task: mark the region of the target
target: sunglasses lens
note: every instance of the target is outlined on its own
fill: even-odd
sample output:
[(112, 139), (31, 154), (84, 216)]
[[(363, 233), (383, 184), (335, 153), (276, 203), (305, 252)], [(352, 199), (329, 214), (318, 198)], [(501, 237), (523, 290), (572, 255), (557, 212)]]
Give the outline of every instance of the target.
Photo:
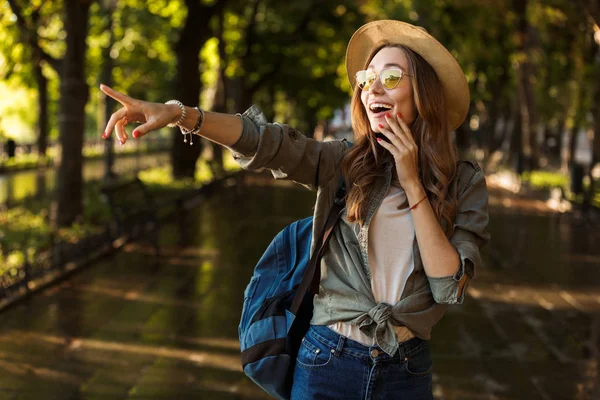
[(398, 84), (402, 77), (402, 71), (398, 69), (390, 69), (381, 72), (381, 81), (383, 86), (387, 89), (391, 89), (395, 88)]
[(356, 81), (358, 86), (363, 90), (369, 90), (370, 86), (372, 85), (376, 78), (375, 74), (371, 71), (361, 70), (363, 71), (358, 71), (356, 75)]
[(366, 84), (366, 71), (358, 71), (355, 76), (357, 85), (360, 87), (358, 88), (364, 89), (364, 87)]

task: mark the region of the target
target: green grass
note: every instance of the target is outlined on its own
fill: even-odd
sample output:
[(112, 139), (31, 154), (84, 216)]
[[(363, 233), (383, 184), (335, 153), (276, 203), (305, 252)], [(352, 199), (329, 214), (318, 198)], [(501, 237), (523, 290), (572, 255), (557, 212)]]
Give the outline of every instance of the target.
[(10, 171), (11, 170), (31, 169), (43, 165), (47, 165), (53, 161), (50, 157), (40, 157), (36, 154), (26, 154), (4, 159), (0, 159), (0, 170)]
[[(40, 157), (35, 153), (18, 155), (12, 158), (0, 158), (0, 171), (9, 172), (30, 169), (34, 169), (39, 167), (53, 164), (57, 156), (54, 151), (49, 150), (46, 157)], [(142, 145), (139, 147), (129, 147), (115, 152), (116, 157), (125, 156), (132, 156), (140, 153), (144, 155), (159, 153), (168, 151), (168, 148), (153, 148)], [(102, 159), (104, 156), (104, 149), (99, 147), (87, 147), (82, 150), (85, 160), (91, 160)]]
[(570, 182), (569, 177), (564, 175), (557, 172), (541, 171), (533, 171), (529, 172), (524, 172), (521, 176), (521, 180), (528, 183), (531, 188), (536, 189), (543, 189), (560, 188), (564, 188), (568, 187)]
[[(524, 172), (521, 176), (522, 181), (527, 183), (532, 189), (545, 190), (556, 188), (561, 188), (565, 190), (568, 200), (575, 203), (579, 204), (583, 203), (583, 194), (576, 195), (570, 192), (570, 177), (557, 172), (543, 171)], [(592, 204), (597, 207), (600, 207), (600, 188), (599, 184), (596, 184), (595, 192), (592, 200)], [(584, 183), (583, 191), (587, 191), (590, 183)]]
[[(149, 154), (153, 154), (159, 152), (168, 152), (170, 148), (166, 147), (160, 147), (150, 146), (145, 142), (138, 142), (135, 147), (130, 146), (121, 148), (117, 147), (115, 149), (115, 156), (128, 155), (134, 155), (139, 153), (143, 155)], [(83, 155), (85, 159), (100, 159), (105, 156), (105, 152), (104, 147), (95, 146), (93, 147), (85, 147), (82, 151)]]

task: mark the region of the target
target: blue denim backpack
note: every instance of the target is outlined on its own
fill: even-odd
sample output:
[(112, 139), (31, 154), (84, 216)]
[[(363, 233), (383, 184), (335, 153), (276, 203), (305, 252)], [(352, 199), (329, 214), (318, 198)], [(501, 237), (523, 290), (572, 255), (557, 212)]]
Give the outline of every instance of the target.
[(239, 331), (242, 364), (244, 373), (266, 392), (278, 399), (290, 399), (293, 377), (297, 354), (302, 340), (308, 330), (312, 316), (314, 294), (318, 293), (320, 280), (320, 261), (333, 228), (341, 213), (345, 203), (345, 188), (343, 184), (336, 194), (335, 201), (319, 241), (321, 245), (310, 259), (310, 247), (312, 236), (313, 216), (292, 223), (277, 234), (255, 267), (253, 275), (245, 291)]

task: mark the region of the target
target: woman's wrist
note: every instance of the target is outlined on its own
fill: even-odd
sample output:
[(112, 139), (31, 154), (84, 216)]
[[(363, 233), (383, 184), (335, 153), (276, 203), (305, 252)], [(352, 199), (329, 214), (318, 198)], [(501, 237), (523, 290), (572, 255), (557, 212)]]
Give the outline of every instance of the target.
[(186, 117), (182, 123), (181, 126), (187, 131), (188, 131), (192, 130), (195, 126), (198, 120), (199, 116), (199, 111), (192, 107), (189, 107), (185, 106), (186, 112)]
[(427, 194), (421, 182), (419, 180), (414, 182), (408, 183), (403, 186), (409, 205), (413, 205), (420, 200)]
[(181, 117), (182, 113), (181, 109), (180, 108), (177, 104), (167, 104), (167, 108), (168, 106), (170, 111), (171, 117), (169, 120), (169, 124), (174, 124), (178, 122)]
[[(166, 104), (169, 108), (169, 113), (171, 116), (169, 119), (169, 124), (177, 124), (177, 126), (181, 127), (188, 131), (192, 129), (196, 125), (199, 115), (199, 111), (192, 107), (189, 107), (184, 105), (180, 106), (178, 104), (170, 103)], [(184, 116), (182, 119), (182, 114)]]

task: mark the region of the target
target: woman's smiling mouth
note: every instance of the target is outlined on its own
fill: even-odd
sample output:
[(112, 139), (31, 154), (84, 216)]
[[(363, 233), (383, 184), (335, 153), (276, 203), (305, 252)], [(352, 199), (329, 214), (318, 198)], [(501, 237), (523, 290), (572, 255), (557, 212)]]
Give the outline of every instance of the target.
[(392, 105), (388, 103), (378, 102), (374, 102), (369, 105), (369, 110), (373, 118), (384, 118), (386, 112), (387, 112), (392, 109), (393, 109), (393, 105)]

